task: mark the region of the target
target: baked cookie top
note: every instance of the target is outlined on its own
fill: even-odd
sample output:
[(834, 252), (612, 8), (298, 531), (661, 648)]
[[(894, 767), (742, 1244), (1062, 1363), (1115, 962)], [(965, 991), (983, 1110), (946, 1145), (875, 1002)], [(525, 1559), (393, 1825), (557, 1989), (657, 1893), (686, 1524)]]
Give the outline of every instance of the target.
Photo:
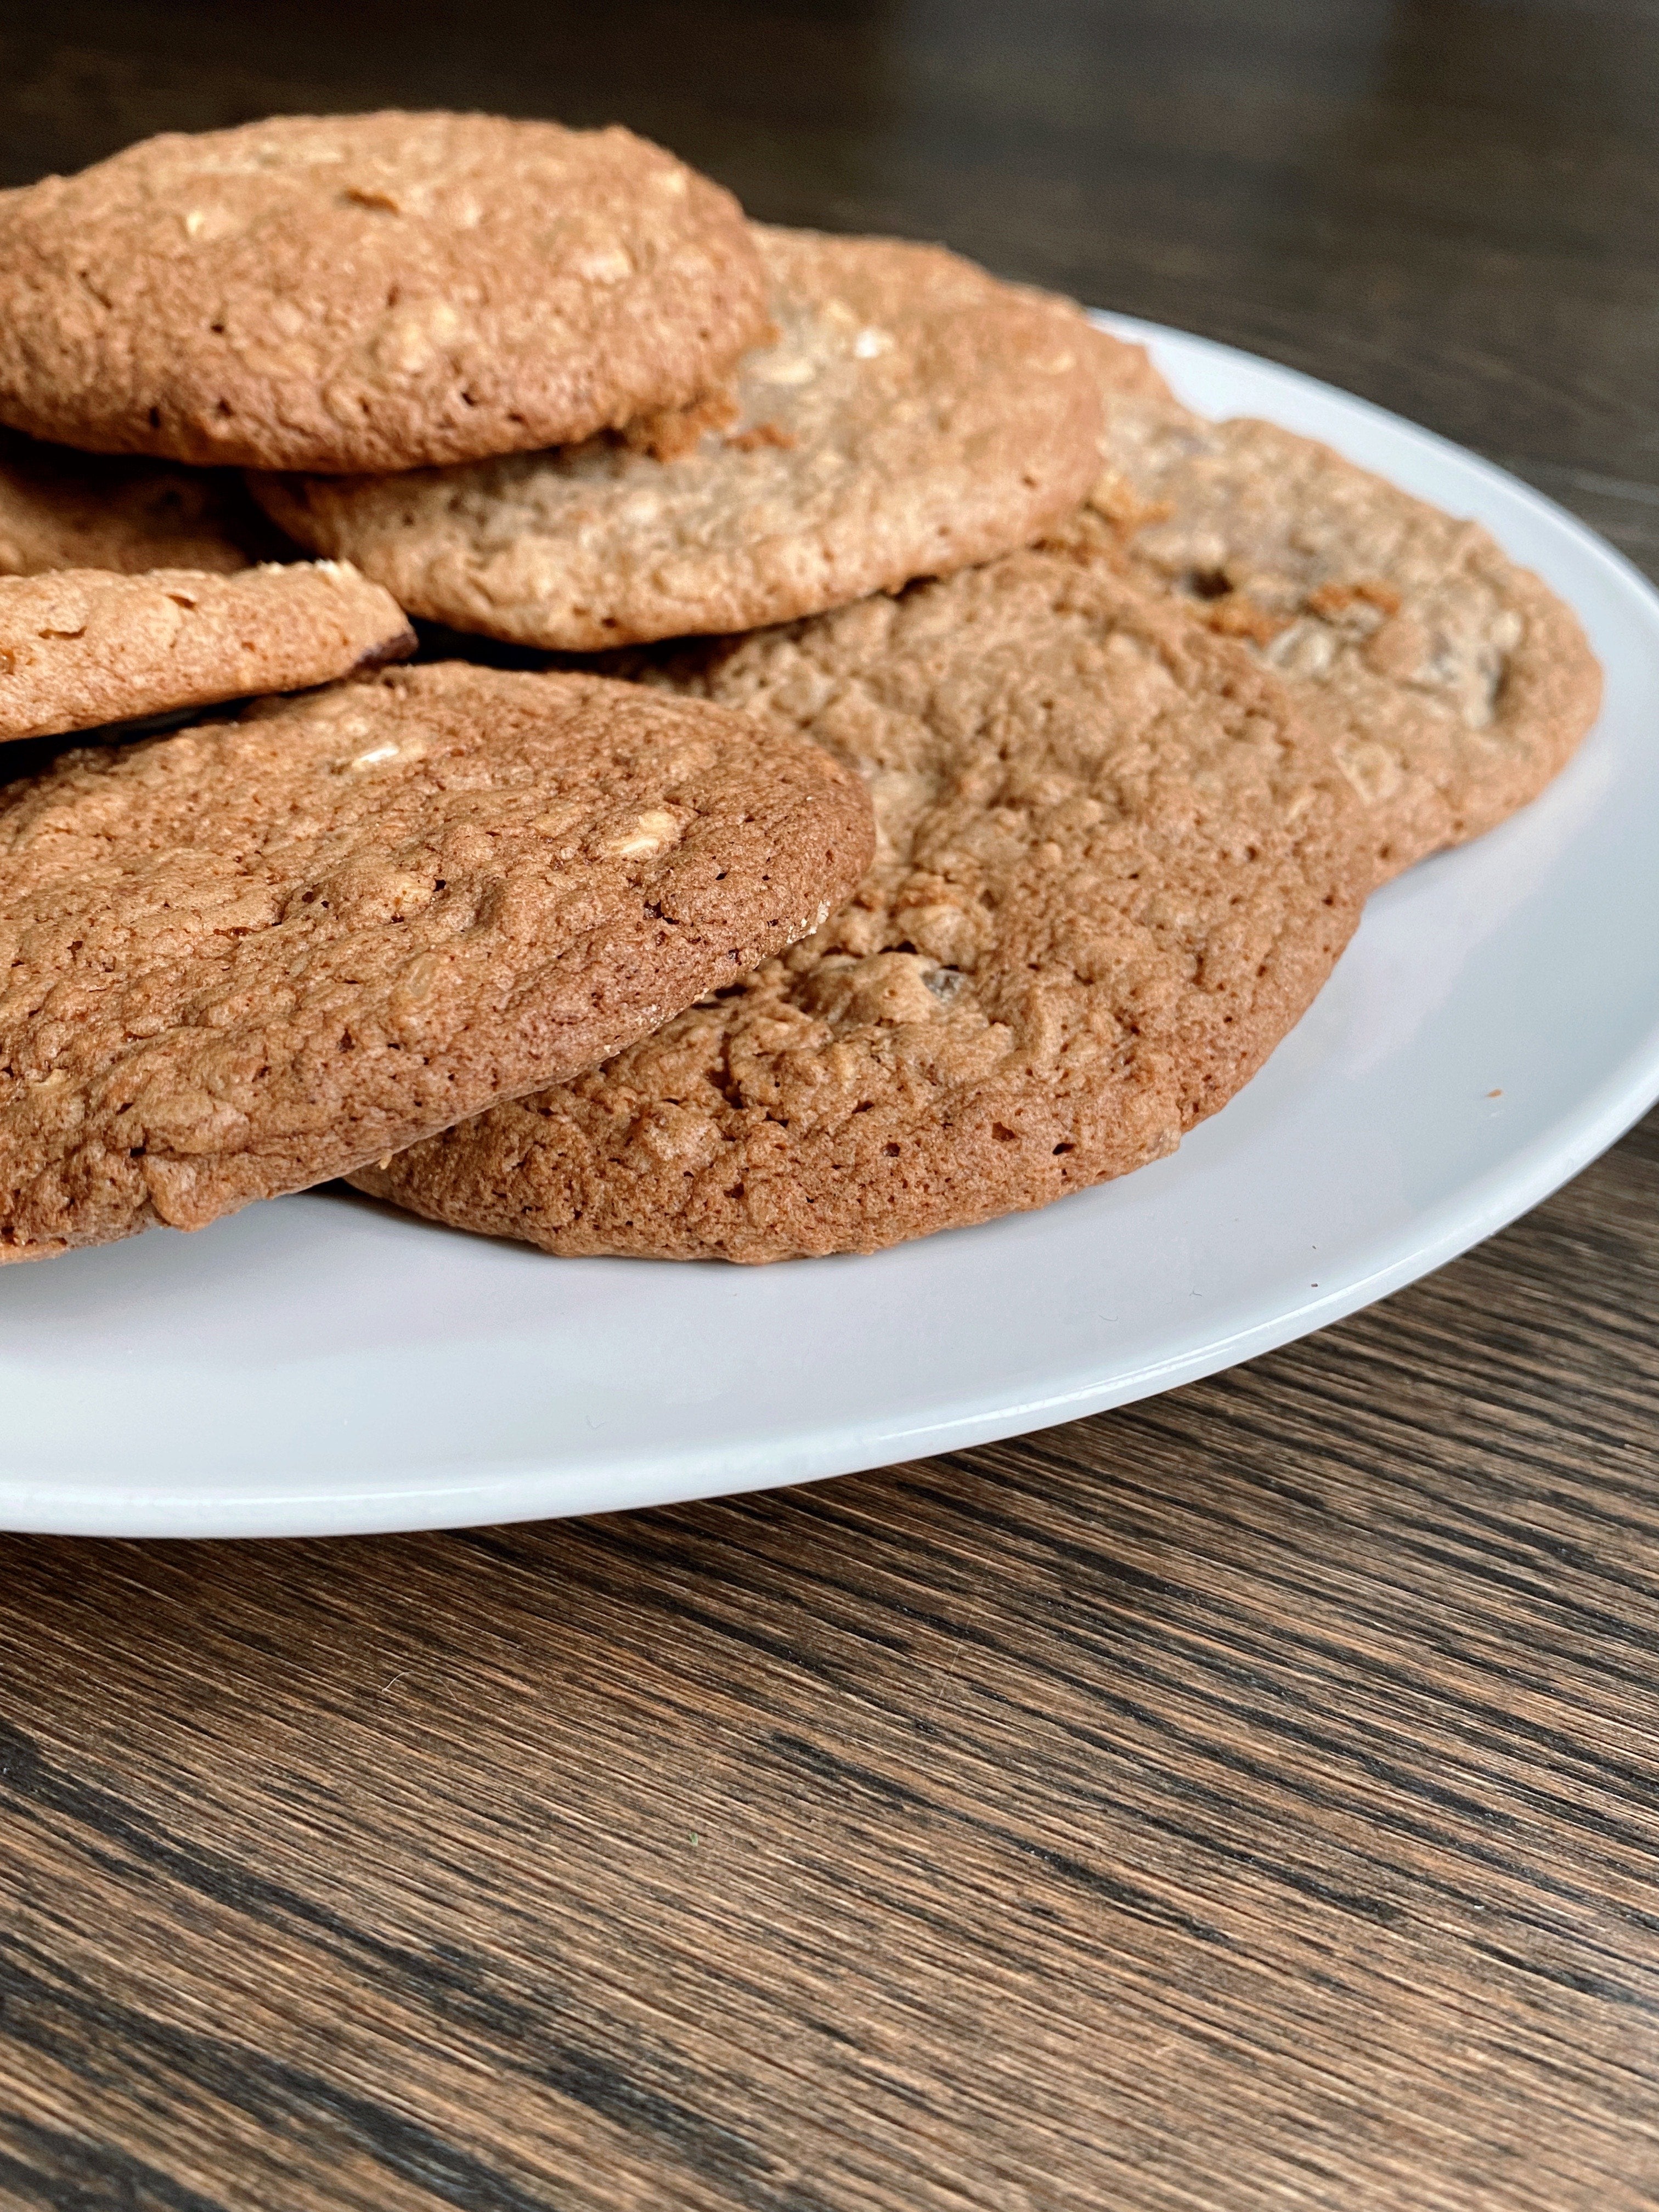
[(1037, 550), (739, 642), (678, 673), (678, 681), (763, 723), (822, 742), (869, 782), (878, 827), (878, 859), (857, 891), (812, 937), (586, 1076), (494, 1110), (356, 1178), (362, 1188), (447, 1223), (533, 1242), (552, 1251), (760, 1260), (874, 1248), (1042, 1203), (1157, 1158), (1239, 1088), (1307, 1007), (1356, 925), (1367, 876), (1356, 799), (1275, 677), (1180, 610), (1128, 586), (1106, 551)]
[(53, 569), (85, 568), (132, 573), (161, 567), (228, 574), (293, 550), (250, 499), (240, 472), (191, 469), (137, 459), (89, 455), (0, 429), (0, 574), (27, 575)]
[(387, 112), (344, 117), (277, 117), (222, 131), (151, 137), (79, 173), (0, 195), (0, 419), (34, 435), (88, 449), (269, 468), (398, 469), (585, 438), (648, 410), (689, 405), (765, 332), (764, 284), (757, 254), (735, 200), (662, 150), (617, 127), (592, 132), (482, 115)]
[(252, 489), (283, 528), (313, 550), (354, 560), (419, 615), (528, 645), (576, 650), (774, 623), (984, 560), (1029, 542), (1084, 497), (1097, 471), (1101, 404), (1090, 325), (1070, 302), (999, 282), (953, 254), (933, 246), (756, 227), (778, 338), (744, 361), (727, 404), (579, 446), (398, 477), (256, 479)]
[(0, 741), (75, 731), (232, 699), (313, 686), (414, 652), (416, 636), (392, 595), (343, 563), (298, 563), (246, 568), (228, 576), (173, 568), (127, 575), (100, 569), (59, 570), (29, 577), (0, 577)]
[(1212, 628), (1242, 639), (1291, 684), (1301, 703), (1324, 727), (1370, 820), (1379, 883), (1434, 851), (1478, 836), (1535, 797), (1571, 755), (1599, 711), (1601, 672), (1575, 615), (1534, 575), (1511, 562), (1481, 526), (1447, 515), (1313, 441), (1261, 421), (1206, 422), (1166, 394), (1109, 391), (1103, 477), (1093, 495), (1144, 586), (1183, 596)]
[(249, 1201), (338, 1175), (518, 1091), (579, 1072), (815, 927), (862, 872), (871, 848), (870, 804), (857, 780), (817, 747), (726, 710), (591, 677), (515, 674), (441, 663), (393, 671), (133, 746), (70, 751), (43, 775), (0, 791), (0, 1259), (112, 1241), (159, 1221), (196, 1228)]

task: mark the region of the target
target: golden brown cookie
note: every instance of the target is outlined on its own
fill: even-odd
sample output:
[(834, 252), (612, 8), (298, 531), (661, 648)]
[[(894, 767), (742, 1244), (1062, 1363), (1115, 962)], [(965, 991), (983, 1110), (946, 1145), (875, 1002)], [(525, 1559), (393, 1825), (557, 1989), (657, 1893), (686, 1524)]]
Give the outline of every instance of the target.
[(1183, 596), (1214, 629), (1240, 638), (1285, 678), (1327, 733), (1370, 820), (1376, 880), (1382, 882), (1433, 851), (1479, 836), (1534, 797), (1570, 758), (1599, 711), (1601, 672), (1575, 615), (1534, 575), (1511, 562), (1482, 526), (1444, 514), (1313, 441), (1254, 419), (1211, 423), (1153, 389), (1129, 392), (1108, 390), (1105, 474), (1094, 495), (1144, 586)]
[(728, 194), (627, 131), (572, 131), (556, 125), (477, 115), (387, 112), (348, 117), (277, 117), (223, 131), (152, 137), (71, 178), (53, 177), (0, 198), (0, 420), (36, 436), (91, 450), (262, 467), (332, 470), (398, 469), (581, 439), (650, 410), (689, 405), (765, 331), (763, 277), (739, 209)]
[(1125, 583), (1106, 552), (1036, 550), (720, 649), (678, 679), (775, 729), (817, 739), (868, 781), (879, 830), (877, 862), (853, 898), (811, 938), (588, 1074), (487, 1114), (354, 1179), (361, 1188), (451, 1224), (533, 1242), (551, 1251), (754, 1260), (872, 1249), (1045, 1202), (1156, 1159), (1246, 1082), (1318, 992), (1357, 922), (1367, 875), (1357, 802), (1279, 682), (1236, 644)]
[(252, 1200), (339, 1175), (513, 1092), (579, 1072), (812, 929), (859, 877), (871, 851), (870, 803), (854, 778), (815, 746), (726, 710), (593, 678), (501, 673), (453, 663), (396, 670), (125, 748), (73, 750), (40, 776), (0, 792), (0, 1261), (109, 1241), (161, 1222), (193, 1229)]
[(100, 568), (131, 574), (164, 567), (227, 574), (265, 560), (280, 559), (293, 550), (249, 497), (239, 471), (192, 469), (140, 459), (85, 454), (0, 429), (0, 574), (27, 575), (62, 568)]
[(283, 528), (313, 550), (353, 560), (418, 615), (521, 643), (572, 651), (774, 623), (990, 558), (1028, 542), (1079, 502), (1097, 474), (1101, 409), (1093, 349), (1104, 344), (1071, 303), (1000, 282), (937, 246), (757, 228), (779, 337), (743, 362), (730, 404), (630, 436), (394, 477), (254, 478), (252, 489)]
[(416, 635), (392, 595), (343, 563), (298, 563), (247, 568), (229, 575), (169, 569), (131, 575), (100, 569), (57, 571), (30, 577), (0, 577), (0, 741), (79, 730), (232, 699), (313, 686), (413, 653)]
[[(1091, 322), (1091, 356), (1108, 410), (1115, 400), (1127, 398), (1176, 404), (1169, 385), (1154, 365), (1146, 345), (1121, 338)], [(1102, 460), (1109, 459), (1109, 448), (1103, 434)]]

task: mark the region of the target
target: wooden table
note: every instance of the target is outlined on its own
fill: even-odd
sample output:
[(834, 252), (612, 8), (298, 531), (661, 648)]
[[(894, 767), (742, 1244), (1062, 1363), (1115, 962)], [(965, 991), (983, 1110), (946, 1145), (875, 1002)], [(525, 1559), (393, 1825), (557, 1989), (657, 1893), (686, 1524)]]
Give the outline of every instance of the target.
[[(565, 2212), (670, 2206), (769, 2212), (1427, 2207), (1603, 2211), (1659, 2203), (1659, 1126), (1651, 1121), (1552, 1203), (1436, 1279), (1315, 1340), (1157, 1401), (1000, 1447), (780, 1495), (629, 1518), (407, 1540), (198, 1548), (0, 1540), (0, 2205), (64, 2212)], [(763, 216), (942, 236), (1004, 270), (1252, 347), (1358, 389), (1493, 455), (1659, 566), (1659, 13), (1649, 0), (927, 0), (575, 7), (60, 0), (0, 27), (4, 183), (81, 163), (140, 133), (301, 106), (437, 102), (635, 123), (726, 179)]]

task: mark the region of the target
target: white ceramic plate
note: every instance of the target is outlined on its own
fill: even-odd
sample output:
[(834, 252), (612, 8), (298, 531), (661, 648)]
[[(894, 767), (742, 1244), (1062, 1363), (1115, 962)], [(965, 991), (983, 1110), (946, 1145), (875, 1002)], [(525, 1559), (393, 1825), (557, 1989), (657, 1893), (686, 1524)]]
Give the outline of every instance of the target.
[(1542, 1199), (1620, 1136), (1659, 1093), (1659, 596), (1601, 541), (1543, 498), (1483, 462), (1374, 407), (1284, 369), (1188, 336), (1115, 320), (1146, 340), (1182, 396), (1210, 415), (1256, 413), (1325, 440), (1416, 493), (1480, 520), (1579, 610), (1607, 669), (1606, 712), (1579, 757), (1540, 803), (1473, 847), (1430, 860), (1380, 893), (1326, 993), (1255, 1081), (1168, 1161), (1041, 1212), (868, 1256), (744, 1269), (719, 1265), (564, 1261), (433, 1228), (329, 1192), (254, 1207), (193, 1237), (157, 1230), (128, 1243), (0, 1273), (0, 1527), (68, 1533), (177, 1535), (331, 1534), (465, 1524), (643, 1505), (822, 1477), (1020, 1432), (1144, 1396), (1222, 1368), (1332, 1322), (1437, 1267)]

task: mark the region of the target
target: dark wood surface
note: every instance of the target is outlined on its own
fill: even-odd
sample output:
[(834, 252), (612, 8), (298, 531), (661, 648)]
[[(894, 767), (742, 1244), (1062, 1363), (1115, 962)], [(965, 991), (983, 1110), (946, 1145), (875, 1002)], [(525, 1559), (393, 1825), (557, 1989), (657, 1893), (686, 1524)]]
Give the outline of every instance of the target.
[[(0, 2206), (79, 2212), (595, 2212), (666, 2206), (785, 2212), (1311, 2208), (1612, 2211), (1659, 2203), (1659, 1127), (1652, 1121), (1531, 1218), (1430, 1281), (1318, 1338), (1160, 1401), (993, 1449), (743, 1502), (536, 1528), (334, 1544), (148, 1547), (0, 1539)], [(1245, 344), (1353, 386), (1506, 462), (1659, 568), (1659, 9), (1639, 0), (908, 0), (863, 5), (439, 6), (70, 0), (0, 20), (0, 184), (82, 163), (140, 133), (298, 107), (434, 102), (635, 123), (723, 177), (764, 216), (942, 236), (1004, 270)]]

